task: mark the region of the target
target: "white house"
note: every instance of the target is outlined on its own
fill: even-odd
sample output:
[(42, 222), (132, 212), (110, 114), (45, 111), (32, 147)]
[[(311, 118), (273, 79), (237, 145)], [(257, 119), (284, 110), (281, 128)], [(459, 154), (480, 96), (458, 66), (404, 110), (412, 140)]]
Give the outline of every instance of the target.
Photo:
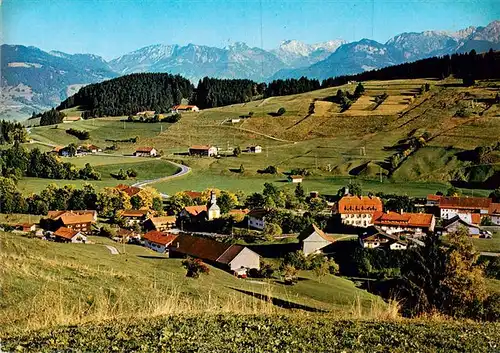
[(138, 147), (134, 153), (135, 156), (140, 157), (156, 157), (157, 155), (157, 151), (155, 148), (151, 147)]
[(467, 222), (457, 215), (451, 219), (446, 221), (442, 228), (442, 234), (445, 235), (455, 232), (460, 229), (466, 229), (470, 237), (476, 238), (488, 236), (490, 235), (488, 231), (483, 230), (480, 226)]
[(466, 222), (470, 224), (474, 223), (474, 214), (479, 214), (480, 218), (488, 214), (489, 208), (492, 202), (492, 200), (488, 198), (478, 197), (440, 197), (439, 203), (440, 215), (442, 219), (447, 220), (453, 219), (457, 215)]
[(200, 109), (195, 105), (185, 105), (179, 104), (181, 105), (176, 105), (172, 107), (172, 112), (178, 113), (183, 112), (199, 112)]
[(294, 183), (302, 183), (303, 181), (303, 176), (299, 175), (289, 175), (288, 177), (288, 181)]
[(247, 151), (250, 153), (262, 153), (262, 146), (258, 145), (247, 146)]
[(189, 148), (189, 155), (208, 156), (208, 157), (215, 156), (219, 153), (217, 147), (210, 145), (194, 145)]
[(419, 237), (434, 231), (435, 223), (435, 218), (433, 214), (394, 212), (387, 211), (389, 212), (375, 212), (372, 217), (372, 224), (379, 227), (383, 230), (390, 234), (399, 233), (405, 233), (408, 235)]
[(491, 203), (488, 214), (491, 219), (492, 223), (496, 225), (500, 225), (500, 203)]
[(64, 242), (77, 243), (85, 243), (87, 242), (87, 238), (84, 234), (79, 231), (64, 227), (59, 227), (53, 234), (54, 238), (55, 236), (56, 241)]
[(302, 240), (302, 246), (304, 254), (307, 255), (315, 253), (319, 251), (334, 242), (336, 240), (332, 237), (327, 235), (320, 229), (314, 224), (312, 226), (312, 233), (308, 236)]
[(146, 247), (157, 252), (164, 253), (168, 253), (168, 248), (171, 244), (177, 237), (177, 235), (156, 231), (149, 231), (142, 236), (142, 238)]
[(362, 247), (370, 249), (379, 248), (384, 248), (392, 250), (405, 250), (408, 246), (407, 242), (399, 238), (399, 236), (389, 234), (384, 231), (380, 228), (376, 226), (371, 226), (359, 236), (359, 241)]
[(373, 224), (372, 221), (372, 217), (374, 213), (383, 211), (383, 207), (381, 199), (377, 197), (365, 196), (343, 196), (334, 206), (332, 212), (340, 214), (342, 224), (358, 227), (367, 227)]
[(265, 221), (267, 214), (268, 216), (268, 211), (264, 209), (253, 209), (255, 210), (251, 210), (248, 214), (248, 226), (249, 228), (253, 228), (261, 230), (264, 230), (266, 224)]

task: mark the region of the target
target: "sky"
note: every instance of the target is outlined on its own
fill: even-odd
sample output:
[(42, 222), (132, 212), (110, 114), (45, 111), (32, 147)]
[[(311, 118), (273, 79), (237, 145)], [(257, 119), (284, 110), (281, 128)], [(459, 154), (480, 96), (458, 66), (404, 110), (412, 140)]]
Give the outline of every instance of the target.
[(221, 47), (238, 41), (266, 49), (277, 48), (282, 40), (295, 39), (311, 44), (339, 38), (351, 41), (368, 38), (384, 43), (394, 35), (404, 32), (418, 32), (426, 30), (456, 30), (472, 26), (484, 26), (496, 19), (500, 19), (500, 0), (325, 0), (231, 0), (183, 0), (1, 0), (1, 43), (31, 45), (47, 50), (57, 50), (69, 53), (90, 53), (99, 55), (108, 60), (145, 46), (153, 44), (176, 44), (185, 45), (189, 43)]

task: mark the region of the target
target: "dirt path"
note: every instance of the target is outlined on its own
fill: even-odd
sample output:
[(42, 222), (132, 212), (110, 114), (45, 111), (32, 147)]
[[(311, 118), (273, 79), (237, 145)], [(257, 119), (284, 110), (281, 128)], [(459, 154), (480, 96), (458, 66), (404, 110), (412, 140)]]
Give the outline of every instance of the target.
[(110, 251), (112, 255), (118, 255), (119, 253), (117, 249), (113, 246), (107, 245), (104, 246)]

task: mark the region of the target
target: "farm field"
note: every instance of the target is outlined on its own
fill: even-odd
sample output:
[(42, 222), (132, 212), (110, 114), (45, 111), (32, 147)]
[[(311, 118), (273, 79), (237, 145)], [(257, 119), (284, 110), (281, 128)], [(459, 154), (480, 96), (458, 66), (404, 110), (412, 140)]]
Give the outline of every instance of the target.
[[(150, 316), (181, 313), (220, 312), (254, 313), (261, 312), (275, 313), (285, 311), (281, 305), (297, 305), (308, 311), (320, 311), (349, 313), (354, 309), (368, 315), (372, 310), (385, 311), (386, 304), (378, 297), (355, 287), (353, 283), (345, 279), (329, 275), (319, 280), (310, 272), (301, 272), (301, 279), (296, 286), (286, 286), (276, 279), (268, 283), (238, 279), (224, 271), (210, 266), (210, 275), (204, 275), (196, 280), (186, 277), (180, 259), (170, 259), (140, 246), (116, 244), (121, 255), (112, 255), (99, 239), (90, 238), (96, 244), (71, 244), (53, 243), (9, 233), (0, 233), (0, 259), (2, 294), (0, 298), (0, 331), (42, 327), (116, 318)], [(273, 299), (274, 305), (265, 300), (255, 298), (254, 295), (262, 295)]]
[[(86, 183), (91, 183), (98, 189), (105, 187), (115, 186), (120, 183), (127, 184), (132, 184), (138, 181), (159, 178), (174, 174), (178, 171), (178, 167), (164, 160), (154, 159), (117, 156), (104, 156), (90, 155), (86, 156), (71, 158), (63, 158), (64, 161), (68, 161), (74, 164), (81, 169), (86, 163), (90, 163), (101, 175), (101, 180), (97, 181), (75, 180), (67, 180), (47, 179), (26, 177), (19, 180), (18, 187), (24, 194), (37, 193), (44, 189), (48, 184), (53, 183), (60, 185), (73, 185), (77, 187), (84, 185)], [(118, 180), (112, 177), (109, 173), (117, 173), (121, 168), (125, 170), (132, 168), (138, 172), (138, 177), (134, 179), (122, 180)]]
[(496, 252), (500, 253), (500, 227), (484, 227), (492, 233), (492, 239), (485, 239), (481, 238), (477, 239), (471, 239), (475, 247), (478, 251), (485, 252)]
[[(257, 171), (273, 164), (283, 173), (295, 168), (308, 168), (313, 174), (311, 181), (306, 180), (303, 185), (328, 193), (333, 180), (343, 181), (347, 178), (358, 179), (373, 187), (381, 174), (387, 179), (387, 162), (402, 140), (427, 133), (430, 137), (425, 148), (418, 150), (403, 161), (391, 176), (388, 185), (395, 186), (404, 181), (407, 195), (423, 196), (429, 192), (448, 189), (450, 178), (463, 171), (466, 163), (457, 159), (456, 154), (465, 150), (496, 143), (500, 134), (499, 107), (486, 103), (493, 98), (499, 87), (497, 82), (482, 82), (473, 87), (461, 87), (458, 80), (414, 80), (369, 81), (364, 83), (365, 95), (349, 109), (341, 113), (338, 105), (329, 101), (339, 89), (354, 91), (354, 85), (327, 88), (301, 94), (271, 98), (183, 114), (181, 120), (176, 124), (123, 123), (124, 117), (102, 118), (59, 125), (57, 129), (50, 127), (32, 127), (30, 136), (45, 143), (62, 144), (79, 141), (65, 132), (69, 126), (90, 131), (90, 143), (103, 147), (111, 145), (106, 139), (116, 140), (138, 137), (137, 143), (117, 143), (119, 149), (112, 153), (120, 155), (132, 153), (138, 146), (152, 146), (163, 152), (165, 158), (183, 162), (193, 168), (193, 175), (156, 185), (161, 191), (168, 192), (190, 189), (199, 190), (209, 187), (227, 188), (249, 192), (262, 189), (259, 183), (276, 178), (259, 175)], [(237, 145), (243, 150), (250, 145), (260, 144), (264, 150), (259, 154), (244, 153), (238, 158), (205, 159), (185, 156), (189, 145), (208, 144), (219, 146), (222, 154), (230, 154)], [(455, 117), (461, 107), (471, 105), (472, 99), (476, 102), (470, 116), (463, 118)], [(388, 98), (376, 108), (373, 98), (387, 92)], [(228, 119), (248, 115), (250, 111), (253, 115), (234, 124), (228, 124)], [(414, 97), (424, 83), (430, 83), (430, 91)], [(272, 116), (281, 106), (286, 109), (285, 114), (278, 117)], [(244, 165), (245, 173), (239, 175), (231, 171), (236, 169)], [(488, 195), (488, 190), (473, 190), (475, 195)], [(487, 167), (499, 171), (498, 162)], [(423, 183), (430, 183), (424, 192)], [(311, 105), (315, 110), (310, 114)]]

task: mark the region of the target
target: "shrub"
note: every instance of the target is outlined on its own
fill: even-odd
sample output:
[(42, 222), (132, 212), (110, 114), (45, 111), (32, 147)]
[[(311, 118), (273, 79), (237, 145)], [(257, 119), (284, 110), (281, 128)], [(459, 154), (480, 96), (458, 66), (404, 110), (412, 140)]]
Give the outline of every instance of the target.
[(68, 129), (65, 132), (76, 137), (81, 140), (86, 140), (90, 138), (90, 133), (87, 131), (83, 130), (79, 130), (72, 128)]
[(278, 172), (277, 168), (276, 167), (271, 165), (262, 170), (258, 170), (258, 173), (263, 174), (277, 174)]
[(181, 262), (184, 268), (186, 268), (187, 272), (186, 276), (188, 277), (195, 278), (199, 278), (200, 274), (209, 274), (209, 267), (202, 261), (203, 260), (190, 258), (189, 257)]
[(138, 172), (134, 169), (128, 169), (126, 172), (127, 176), (130, 178), (136, 178), (138, 176)]
[(277, 112), (277, 115), (280, 116), (284, 114), (285, 114), (286, 110), (284, 107), (280, 107)]
[(241, 149), (238, 145), (235, 149), (234, 147), (233, 154), (236, 158), (237, 157), (241, 155)]

